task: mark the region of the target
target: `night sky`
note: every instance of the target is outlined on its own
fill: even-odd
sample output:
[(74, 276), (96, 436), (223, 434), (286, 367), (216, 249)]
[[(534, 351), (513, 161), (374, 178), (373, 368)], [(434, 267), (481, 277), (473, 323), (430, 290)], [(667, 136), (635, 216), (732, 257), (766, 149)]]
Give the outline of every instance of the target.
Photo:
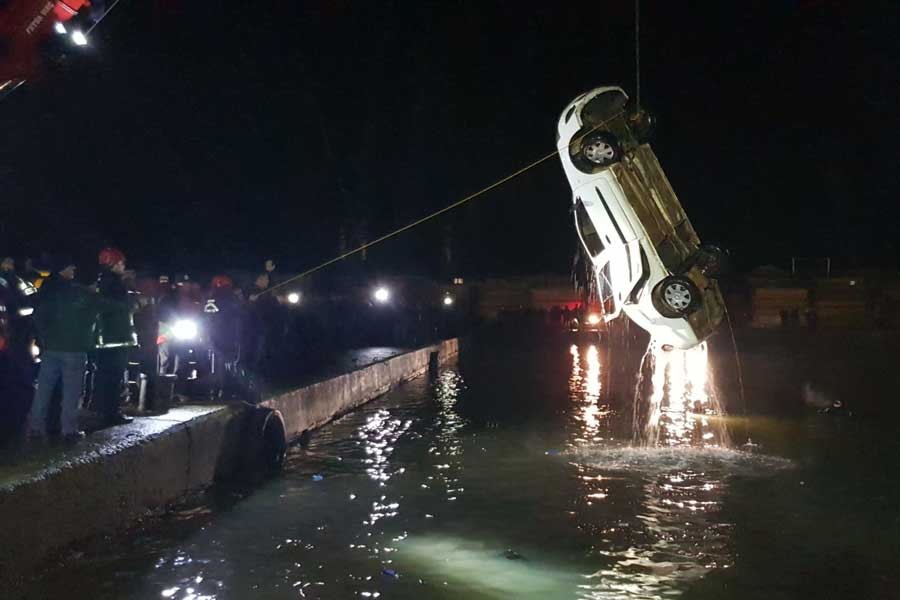
[[(275, 256), (285, 269), (304, 269), (469, 194), (554, 149), (558, 115), (573, 97), (598, 85), (619, 85), (634, 91), (634, 2), (360, 2), (124, 0), (95, 31), (90, 49), (46, 69), (41, 80), (0, 102), (0, 252), (19, 254), (50, 250), (87, 256), (106, 243), (120, 246), (138, 267), (185, 270), (257, 267), (266, 256)], [(742, 267), (789, 262), (791, 255), (830, 257), (896, 267), (900, 229), (897, 108), (899, 95), (896, 3), (817, 1), (683, 3), (642, 1), (642, 102), (660, 121), (652, 145), (702, 239), (729, 247)], [(556, 158), (469, 205), (369, 252), (372, 270), (451, 276), (569, 271), (577, 243), (569, 216), (570, 190)]]

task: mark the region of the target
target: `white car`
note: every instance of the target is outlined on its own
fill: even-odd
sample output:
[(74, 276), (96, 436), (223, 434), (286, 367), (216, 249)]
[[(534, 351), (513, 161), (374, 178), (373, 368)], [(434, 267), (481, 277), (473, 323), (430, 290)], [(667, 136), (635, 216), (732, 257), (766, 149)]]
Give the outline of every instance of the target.
[(725, 307), (713, 271), (719, 260), (715, 250), (703, 247), (650, 146), (637, 142), (626, 113), (627, 94), (619, 87), (601, 87), (579, 96), (563, 111), (558, 124), (558, 150), (563, 167), (572, 189), (576, 230), (594, 266), (600, 298), (606, 308), (605, 320), (610, 321), (624, 313), (665, 347), (688, 349), (695, 346), (712, 334), (723, 318)]

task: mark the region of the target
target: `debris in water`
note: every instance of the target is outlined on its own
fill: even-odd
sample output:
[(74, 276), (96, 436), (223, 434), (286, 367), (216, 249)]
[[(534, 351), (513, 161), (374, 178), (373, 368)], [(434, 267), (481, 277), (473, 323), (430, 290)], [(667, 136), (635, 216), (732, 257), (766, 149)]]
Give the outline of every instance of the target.
[(524, 556), (516, 551), (511, 549), (507, 549), (503, 554), (506, 559), (511, 560), (524, 560)]

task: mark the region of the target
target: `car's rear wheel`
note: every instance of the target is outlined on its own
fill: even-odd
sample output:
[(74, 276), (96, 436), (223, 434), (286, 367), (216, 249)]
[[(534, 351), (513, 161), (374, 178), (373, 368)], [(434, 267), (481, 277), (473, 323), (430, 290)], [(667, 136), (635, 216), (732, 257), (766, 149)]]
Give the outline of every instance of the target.
[(700, 305), (700, 292), (694, 283), (688, 278), (681, 276), (669, 276), (662, 280), (656, 287), (653, 294), (653, 299), (655, 307), (664, 317), (673, 318), (685, 317), (696, 311)]
[(706, 276), (714, 278), (727, 274), (730, 270), (730, 258), (727, 252), (713, 245), (704, 245), (699, 249), (698, 254), (697, 265)]
[(606, 166), (617, 162), (621, 157), (621, 151), (618, 141), (614, 135), (608, 132), (595, 132), (585, 137), (582, 143), (581, 150), (581, 157), (588, 165), (595, 166)]

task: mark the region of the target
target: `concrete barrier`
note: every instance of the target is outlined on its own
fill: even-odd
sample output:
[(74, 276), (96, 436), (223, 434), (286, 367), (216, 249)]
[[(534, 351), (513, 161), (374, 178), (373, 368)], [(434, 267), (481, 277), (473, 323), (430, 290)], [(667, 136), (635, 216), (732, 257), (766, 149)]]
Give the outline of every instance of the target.
[(143, 418), (133, 427), (97, 432), (79, 446), (38, 455), (41, 464), (19, 465), (19, 472), (5, 472), (0, 488), (0, 584), (0, 590), (13, 589), (24, 573), (50, 554), (75, 541), (96, 535), (112, 533), (184, 496), (189, 492), (210, 485), (217, 473), (231, 471), (235, 464), (226, 457), (236, 418), (245, 411), (240, 407), (182, 407), (167, 415)]
[(290, 440), (296, 439), (305, 431), (314, 429), (366, 402), (385, 393), (398, 384), (426, 373), (433, 355), (437, 356), (437, 364), (441, 364), (458, 354), (458, 339), (451, 339), (438, 344), (400, 355), (324, 381), (280, 395), (261, 403), (261, 405), (278, 411), (283, 418), (286, 437)]
[(0, 469), (0, 598), (11, 598), (32, 569), (47, 557), (79, 540), (124, 529), (141, 517), (162, 510), (192, 492), (208, 487), (216, 480), (230, 477), (246, 465), (246, 457), (258, 447), (265, 455), (262, 460), (271, 461), (272, 452), (284, 451), (284, 443), (297, 439), (301, 435), (419, 375), (459, 353), (456, 339), (396, 356), (264, 401), (259, 406), (185, 406), (161, 416), (139, 418), (132, 424), (94, 433), (83, 444), (33, 457), (33, 462)]

